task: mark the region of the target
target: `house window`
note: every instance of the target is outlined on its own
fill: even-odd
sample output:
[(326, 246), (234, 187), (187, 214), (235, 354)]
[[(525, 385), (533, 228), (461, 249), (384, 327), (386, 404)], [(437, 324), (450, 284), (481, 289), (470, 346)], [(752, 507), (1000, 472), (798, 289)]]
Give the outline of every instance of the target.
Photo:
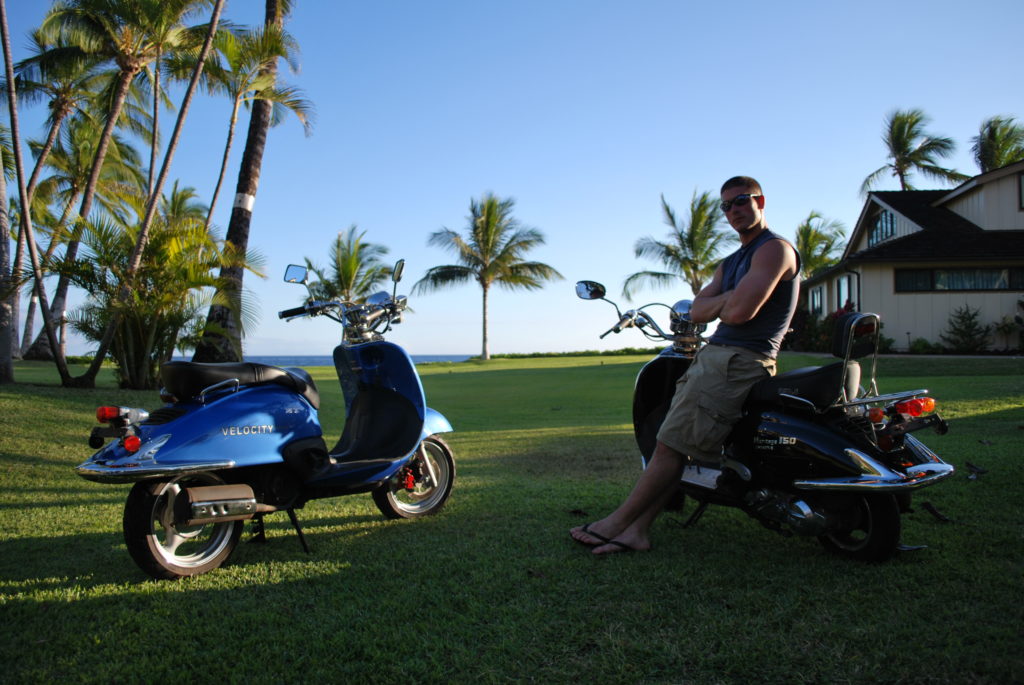
[(812, 289), (809, 294), (809, 298), (810, 312), (815, 315), (821, 315), (823, 312), (823, 287), (819, 286)]
[(848, 302), (852, 305), (851, 288), (852, 277), (849, 275), (845, 275), (836, 280), (836, 310), (845, 309)]
[(894, 292), (966, 291), (1015, 291), (1024, 290), (1024, 268), (1002, 268), (954, 269), (896, 269), (894, 273)]
[(895, 233), (895, 218), (893, 214), (887, 210), (883, 210), (876, 216), (874, 226), (869, 235), (868, 246), (872, 247), (892, 237)]
[(1024, 210), (1024, 173), (1018, 175), (1019, 202), (1019, 206), (1021, 210)]

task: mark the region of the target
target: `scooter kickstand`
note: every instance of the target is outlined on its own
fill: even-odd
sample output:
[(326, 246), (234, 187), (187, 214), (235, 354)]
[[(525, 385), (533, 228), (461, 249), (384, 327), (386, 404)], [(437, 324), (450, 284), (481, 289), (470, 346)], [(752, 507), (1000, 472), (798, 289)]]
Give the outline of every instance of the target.
[(701, 517), (707, 508), (708, 506), (708, 502), (702, 501), (693, 513), (682, 526), (685, 529), (695, 524)]
[(293, 508), (288, 508), (287, 512), (292, 523), (298, 535), (301, 544), (304, 550), (308, 554), (312, 553), (305, 539), (303, 532)]
[(257, 514), (252, 520), (251, 529), (252, 537), (247, 541), (251, 543), (265, 543), (266, 539), (263, 514)]

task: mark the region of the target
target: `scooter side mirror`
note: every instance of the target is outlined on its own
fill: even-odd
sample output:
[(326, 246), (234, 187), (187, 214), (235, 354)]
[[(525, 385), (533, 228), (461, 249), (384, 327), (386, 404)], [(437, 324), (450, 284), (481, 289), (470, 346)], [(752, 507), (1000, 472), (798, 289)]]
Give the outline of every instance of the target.
[(398, 283), (401, 279), (404, 269), (405, 259), (400, 259), (395, 265), (392, 271), (392, 279), (394, 283)]
[(606, 294), (606, 289), (602, 284), (592, 281), (580, 281), (576, 283), (575, 289), (578, 297), (585, 300), (590, 300), (603, 299)]
[(288, 266), (285, 273), (284, 281), (288, 283), (307, 284), (308, 270), (303, 266), (293, 264)]

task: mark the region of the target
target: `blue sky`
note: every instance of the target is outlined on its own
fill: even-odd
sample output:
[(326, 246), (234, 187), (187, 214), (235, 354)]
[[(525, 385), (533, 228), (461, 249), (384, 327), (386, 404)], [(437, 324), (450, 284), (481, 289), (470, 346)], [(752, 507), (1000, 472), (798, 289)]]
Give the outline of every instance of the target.
[[(632, 246), (641, 236), (666, 237), (659, 196), (683, 214), (694, 191), (716, 191), (724, 179), (740, 173), (755, 176), (764, 186), (770, 227), (792, 240), (796, 226), (813, 209), (852, 228), (864, 202), (858, 191), (864, 178), (885, 162), (881, 134), (884, 117), (893, 109), (921, 108), (931, 117), (930, 132), (954, 138), (959, 147), (949, 166), (974, 174), (969, 142), (983, 120), (996, 114), (1024, 118), (1021, 82), (1020, 4), (1016, 0), (863, 2), (700, 3), (668, 0), (408, 1), (344, 2), (298, 0), (287, 27), (302, 46), (302, 72), (286, 76), (317, 106), (315, 129), (308, 139), (294, 118), (271, 131), (250, 233), (250, 247), (265, 256), (267, 279), (245, 277), (264, 314), (245, 342), (246, 354), (329, 354), (339, 335), (328, 321), (279, 322), (275, 313), (300, 301), (301, 290), (280, 281), (286, 265), (308, 256), (319, 262), (335, 235), (353, 223), (408, 264), (400, 291), (407, 293), (428, 267), (451, 262), (453, 256), (425, 244), (429, 234), (442, 226), (463, 231), (470, 199), (489, 191), (515, 199), (518, 220), (543, 232), (548, 242), (530, 255), (555, 267), (566, 277), (534, 293), (491, 291), (491, 353), (606, 349), (647, 344), (635, 331), (597, 339), (615, 321), (611, 306), (575, 299), (572, 284), (583, 277), (603, 281), (617, 298), (626, 275), (656, 265), (635, 259)], [(391, 337), (414, 354), (479, 354), (481, 335), (481, 290), (468, 286), (409, 298), (414, 311)], [(205, 96), (194, 104), (171, 175), (210, 199), (226, 134), (229, 102)], [(26, 55), (27, 32), (38, 24), (49, 3), (7, 0), (15, 60)], [(226, 228), (245, 131), (243, 121), (215, 221)], [(262, 2), (234, 0), (227, 3), (226, 17), (242, 25), (262, 22)], [(642, 293), (633, 304), (691, 297), (688, 286)], [(23, 135), (41, 137), (42, 108), (24, 110)], [(918, 188), (942, 187), (918, 177)], [(895, 180), (885, 180), (879, 189), (896, 189)], [(71, 352), (89, 348), (75, 339)]]

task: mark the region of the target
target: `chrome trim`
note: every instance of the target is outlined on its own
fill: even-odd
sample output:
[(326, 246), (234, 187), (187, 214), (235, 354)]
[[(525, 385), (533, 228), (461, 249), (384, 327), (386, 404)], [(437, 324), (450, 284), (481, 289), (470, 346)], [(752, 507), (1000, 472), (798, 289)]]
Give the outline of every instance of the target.
[(201, 404), (205, 404), (206, 399), (206, 395), (213, 392), (234, 385), (234, 392), (237, 392), (240, 386), (240, 380), (237, 378), (223, 380), (222, 381), (205, 388), (199, 393), (198, 398)]
[(871, 475), (865, 474), (858, 476), (798, 481), (794, 481), (794, 486), (800, 490), (880, 491), (889, 492), (910, 490), (930, 485), (952, 475), (955, 470), (951, 464), (939, 463), (912, 466), (910, 472), (905, 476), (896, 472), (890, 471), (886, 474)]
[(191, 502), (191, 520), (206, 519), (215, 519), (238, 516), (253, 516), (256, 512), (256, 501), (255, 497), (240, 499), (227, 499)]
[(87, 461), (75, 467), (75, 471), (79, 476), (92, 481), (104, 483), (129, 483), (148, 479), (171, 478), (194, 473), (223, 470), (235, 467), (235, 461), (212, 462), (203, 464), (170, 465), (152, 464), (144, 465), (130, 462), (120, 466), (98, 464), (91, 461)]
[(860, 398), (843, 403), (843, 406), (849, 406), (887, 402), (891, 402), (928, 394), (928, 389), (919, 389), (912, 391), (905, 391), (897, 393)]
[(813, 402), (804, 398), (789, 394), (780, 392), (778, 395), (781, 399), (782, 398), (804, 404), (812, 410), (820, 412)]

